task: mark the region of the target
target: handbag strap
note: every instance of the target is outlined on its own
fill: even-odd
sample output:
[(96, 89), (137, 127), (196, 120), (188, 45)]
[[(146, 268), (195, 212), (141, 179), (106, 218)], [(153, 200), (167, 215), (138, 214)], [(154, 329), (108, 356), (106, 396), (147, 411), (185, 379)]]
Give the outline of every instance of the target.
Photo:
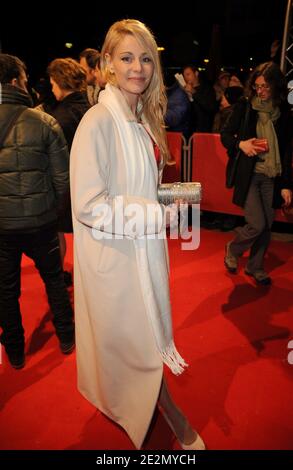
[(27, 110), (26, 106), (25, 108), (18, 108), (17, 110), (8, 121), (2, 128), (2, 135), (0, 135), (0, 150), (3, 148), (5, 141), (13, 127), (19, 117), (26, 108)]

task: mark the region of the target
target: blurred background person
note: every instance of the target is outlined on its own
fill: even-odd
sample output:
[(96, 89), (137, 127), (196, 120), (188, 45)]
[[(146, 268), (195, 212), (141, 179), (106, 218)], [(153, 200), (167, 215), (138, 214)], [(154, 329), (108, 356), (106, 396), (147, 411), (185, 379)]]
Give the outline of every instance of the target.
[(234, 87), (234, 86), (238, 87), (242, 87), (243, 89), (243, 85), (239, 78), (234, 74), (230, 76), (229, 83), (228, 88), (230, 87)]
[(214, 88), (216, 95), (216, 101), (219, 103), (225, 91), (230, 85), (231, 74), (229, 72), (225, 71), (221, 71), (216, 80), (214, 84)]
[[(57, 58), (50, 63), (47, 70), (52, 88), (53, 93), (59, 104), (49, 113), (57, 120), (63, 131), (70, 151), (74, 135), (77, 127), (82, 117), (90, 107), (86, 93), (86, 74), (82, 66), (76, 61), (71, 58)], [(63, 264), (66, 251), (66, 242), (64, 233), (73, 233), (70, 198), (70, 191), (68, 191), (67, 209), (59, 219), (58, 229), (59, 235), (61, 258)], [(64, 273), (66, 285), (72, 285), (72, 274), (66, 271)]]
[(220, 132), (223, 126), (232, 113), (235, 104), (243, 95), (244, 91), (243, 87), (235, 86), (229, 86), (225, 91), (220, 101), (220, 108), (216, 115), (214, 120), (212, 132), (216, 133)]
[(68, 293), (65, 286), (62, 270), (57, 232), (57, 216), (69, 187), (68, 163), (69, 159), (67, 146), (61, 129), (56, 120), (47, 114), (31, 109), (33, 103), (27, 89), (26, 65), (17, 57), (6, 54), (0, 54), (0, 80), (1, 86), (0, 119), (1, 138), (0, 149), (0, 178), (1, 182), (0, 205), (0, 325), (2, 329), (1, 340), (11, 365), (17, 370), (25, 366), (25, 338), (19, 300), (21, 293), (21, 262), (23, 253), (32, 259), (44, 282), (49, 303), (53, 316), (53, 322), (62, 353), (69, 354), (75, 348), (73, 314)]
[(217, 110), (216, 96), (213, 88), (207, 81), (202, 74), (200, 74), (197, 68), (191, 65), (188, 65), (183, 68), (183, 76), (186, 83), (185, 89), (191, 103), (191, 132), (211, 132), (214, 116)]
[(182, 132), (183, 136), (188, 139), (191, 133), (191, 103), (184, 89), (180, 85), (174, 76), (173, 73), (166, 70), (164, 74), (164, 79), (166, 87), (167, 101), (167, 110), (164, 119), (165, 119), (166, 129), (169, 132)]
[(42, 78), (35, 84), (34, 89), (37, 96), (37, 101), (35, 109), (43, 111), (51, 114), (58, 103), (53, 93), (51, 84), (49, 78)]
[(85, 69), (86, 73), (87, 90), (87, 94), (88, 100), (91, 106), (92, 106), (98, 102), (98, 96), (101, 90), (105, 87), (105, 82), (101, 75), (100, 66), (100, 53), (97, 49), (87, 48), (80, 53), (79, 58), (79, 62), (81, 66)]

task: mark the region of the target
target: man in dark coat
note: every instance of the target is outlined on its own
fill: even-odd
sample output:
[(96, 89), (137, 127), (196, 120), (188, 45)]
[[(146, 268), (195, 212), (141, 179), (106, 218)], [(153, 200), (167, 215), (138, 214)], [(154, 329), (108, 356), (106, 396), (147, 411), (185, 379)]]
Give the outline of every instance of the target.
[(167, 88), (167, 96), (168, 100), (167, 105), (167, 109), (165, 117), (165, 123), (167, 127), (167, 131), (176, 132), (182, 132), (185, 138), (187, 139), (190, 137), (191, 119), (191, 105), (187, 95), (185, 91), (181, 88), (179, 84), (176, 79), (171, 86)]
[(192, 115), (192, 132), (211, 132), (214, 118), (217, 108), (216, 95), (214, 90), (204, 78), (200, 75), (198, 70), (193, 65), (188, 65), (183, 68), (183, 75), (186, 83), (185, 90), (189, 97), (191, 103)]
[(18, 369), (23, 367), (25, 363), (24, 350), (25, 346), (24, 333), (19, 303), (20, 292), (21, 258), (23, 253), (33, 259), (45, 284), (54, 324), (62, 353), (67, 354), (74, 349), (74, 334), (73, 313), (62, 273), (58, 237), (56, 227), (58, 213), (64, 197), (68, 190), (69, 182), (68, 164), (69, 158), (67, 146), (63, 133), (55, 119), (47, 114), (30, 108), (32, 103), (26, 87), (26, 68), (22, 61), (16, 57), (0, 53), (0, 74), (1, 90), (0, 119), (0, 299), (0, 325), (2, 332), (0, 340), (4, 347), (11, 365)]

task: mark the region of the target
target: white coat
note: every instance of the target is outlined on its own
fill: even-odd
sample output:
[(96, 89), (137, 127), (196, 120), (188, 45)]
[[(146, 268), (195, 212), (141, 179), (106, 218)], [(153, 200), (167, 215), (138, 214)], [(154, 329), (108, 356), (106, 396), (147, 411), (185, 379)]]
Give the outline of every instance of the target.
[[(109, 110), (101, 103), (91, 108), (84, 116), (77, 130), (72, 147), (70, 162), (71, 192), (74, 234), (74, 272), (76, 335), (78, 382), (79, 391), (106, 415), (124, 428), (137, 448), (141, 447), (151, 421), (158, 397), (162, 380), (163, 362), (157, 346), (153, 330), (146, 312), (135, 249), (134, 240), (123, 236), (118, 239), (113, 237), (96, 239), (101, 232), (91, 228), (98, 225), (92, 211), (97, 202), (113, 207), (113, 201), (117, 195), (123, 195), (125, 201), (138, 203), (145, 207), (151, 188), (156, 188), (158, 183), (158, 171), (151, 139), (142, 124), (137, 123), (119, 90), (115, 88), (114, 93), (120, 102), (122, 113), (122, 119), (132, 122), (133, 131), (144, 148), (143, 163), (144, 170), (140, 175), (139, 164), (135, 178), (137, 184), (132, 194), (127, 194), (127, 170), (117, 127)], [(159, 240), (159, 262), (168, 277), (168, 263), (165, 248), (165, 240)], [(157, 285), (156, 289), (169, 296), (169, 286)], [(111, 228), (105, 223), (106, 231), (111, 232)]]

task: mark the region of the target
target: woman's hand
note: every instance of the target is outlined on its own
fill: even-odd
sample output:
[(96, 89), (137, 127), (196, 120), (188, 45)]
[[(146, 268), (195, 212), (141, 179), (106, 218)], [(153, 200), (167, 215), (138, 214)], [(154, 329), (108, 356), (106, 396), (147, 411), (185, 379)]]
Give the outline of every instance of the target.
[(169, 205), (165, 208), (165, 221), (166, 227), (174, 228), (175, 227), (178, 225), (178, 214), (179, 208), (178, 204), (174, 203)]
[(284, 201), (284, 205), (285, 207), (289, 207), (292, 201), (292, 191), (289, 189), (282, 189), (281, 191), (281, 195)]
[(247, 140), (240, 141), (239, 146), (239, 147), (243, 152), (246, 156), (251, 157), (256, 156), (259, 152), (259, 147), (252, 142), (254, 142), (256, 138), (251, 138)]

